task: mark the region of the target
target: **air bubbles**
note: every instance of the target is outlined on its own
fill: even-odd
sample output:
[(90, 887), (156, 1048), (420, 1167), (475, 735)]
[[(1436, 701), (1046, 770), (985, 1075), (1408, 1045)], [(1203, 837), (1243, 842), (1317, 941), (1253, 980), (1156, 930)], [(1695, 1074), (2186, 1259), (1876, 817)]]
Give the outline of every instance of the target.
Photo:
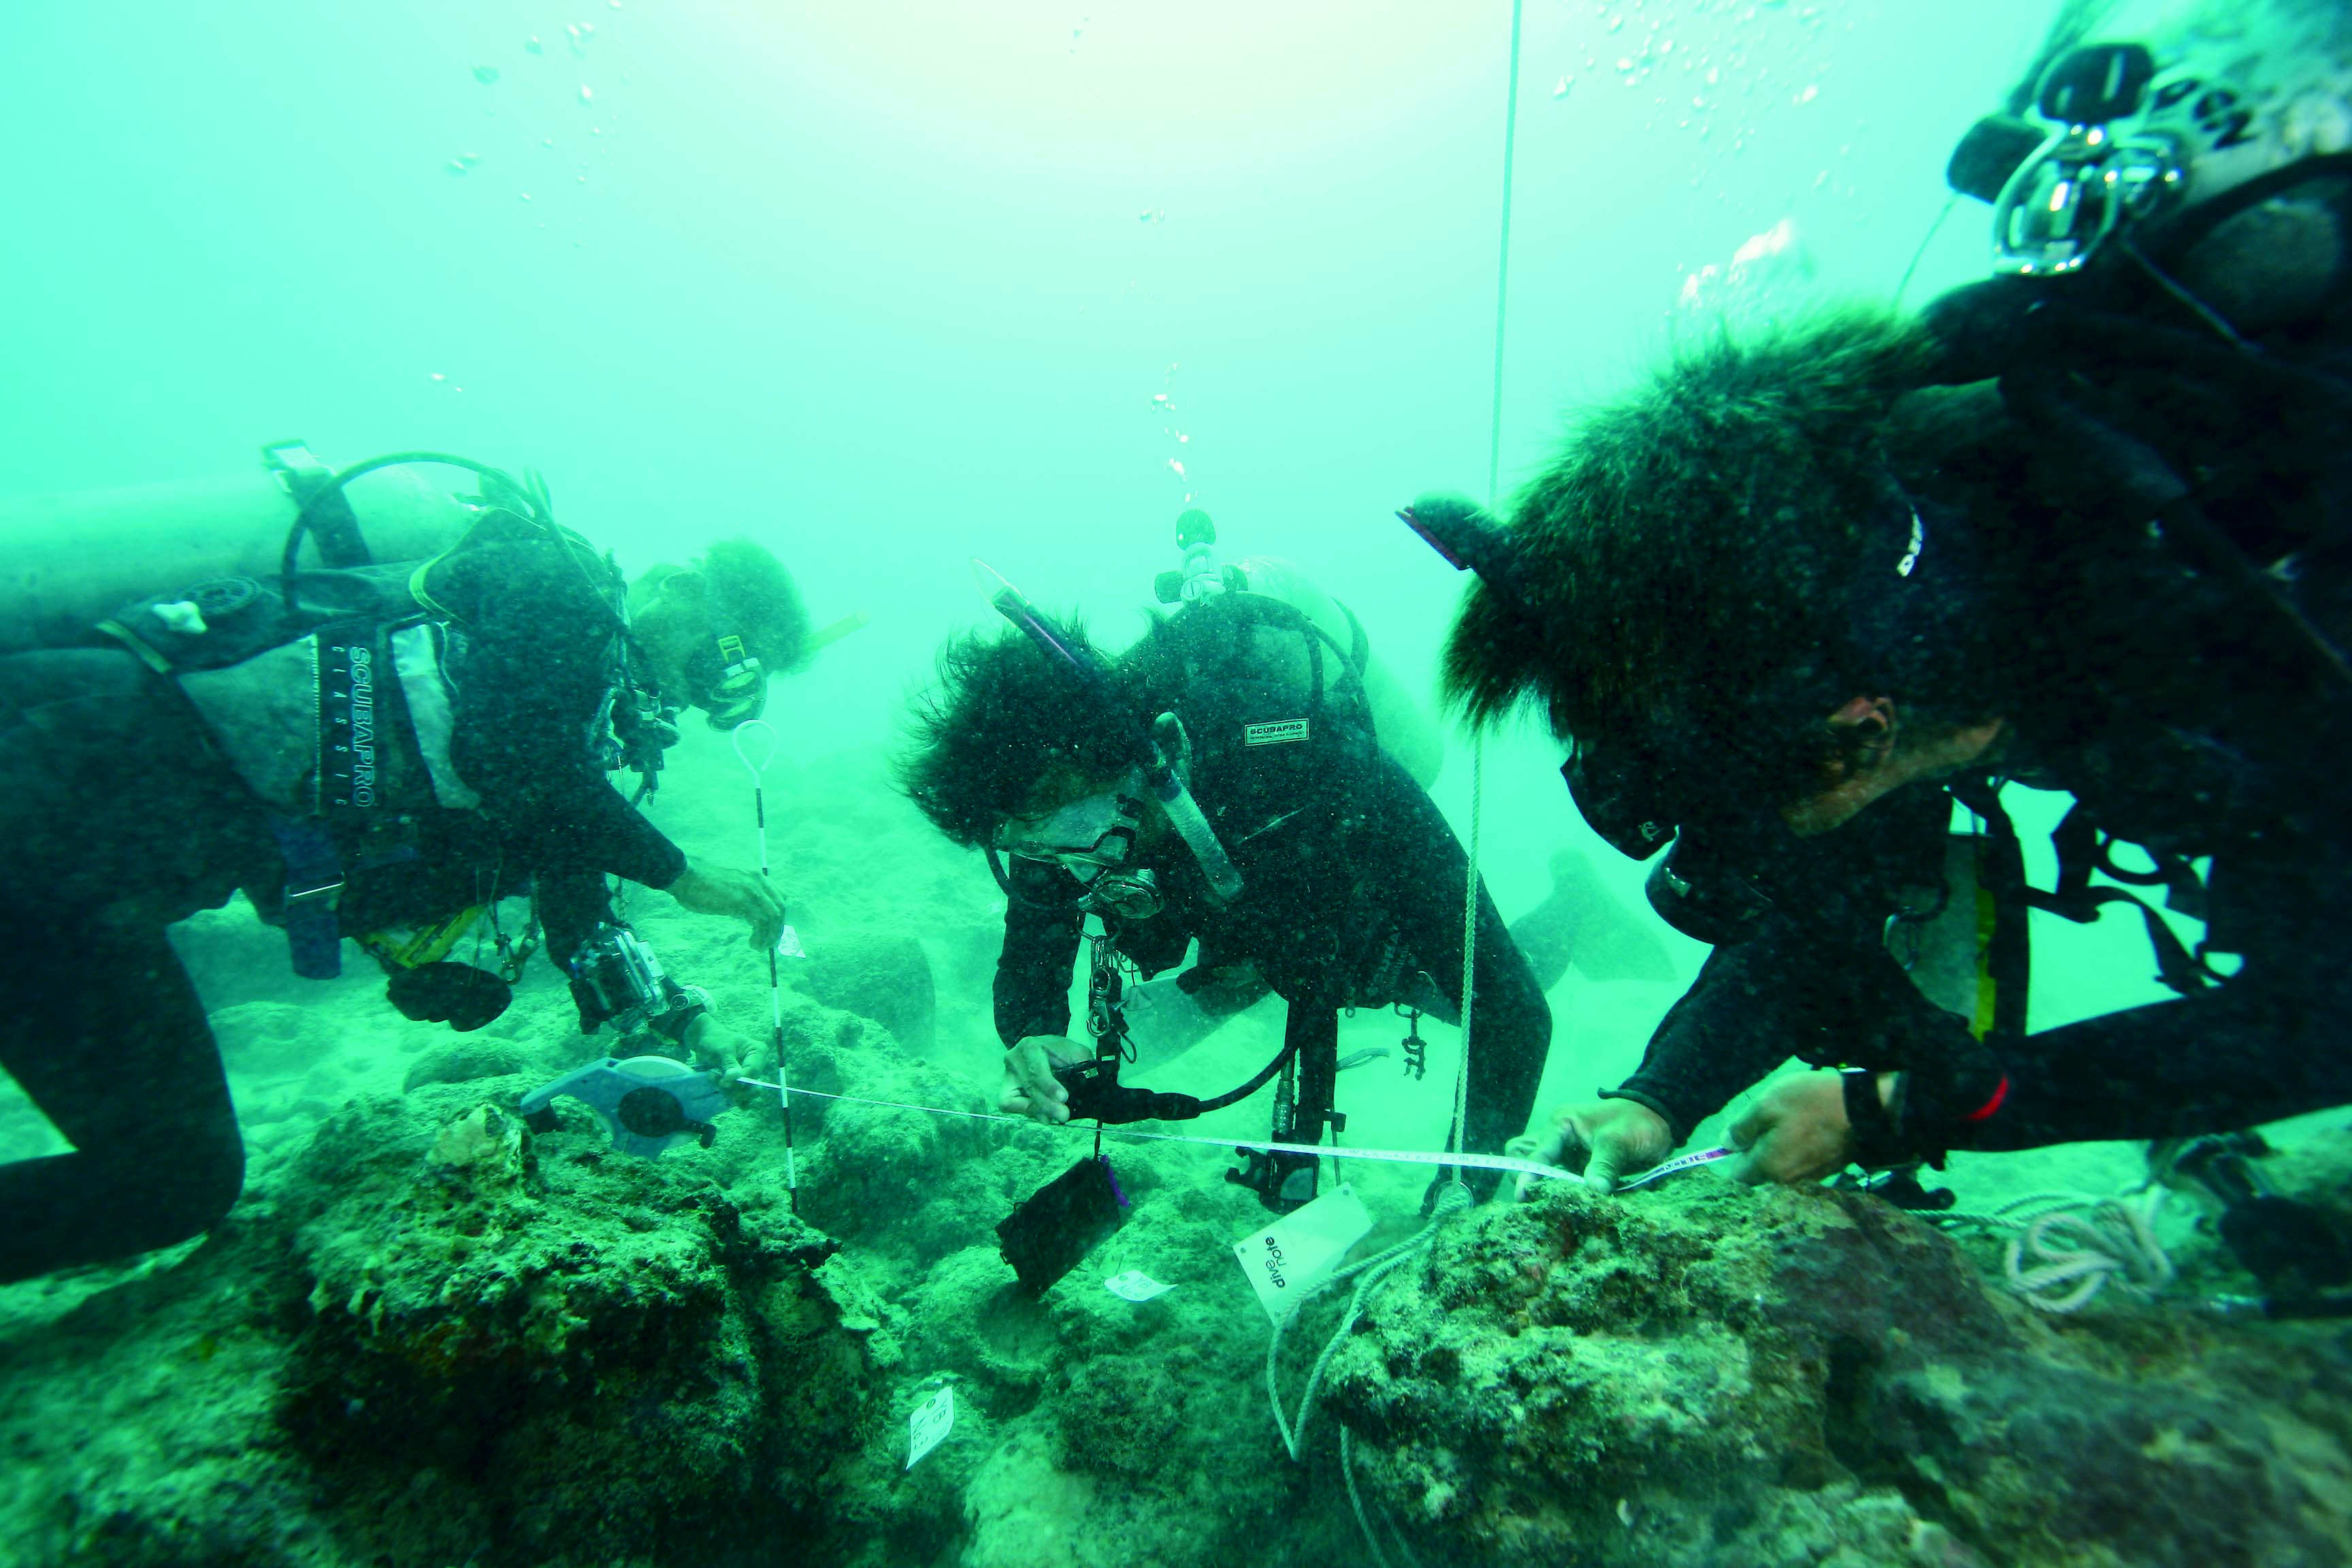
[(578, 102), (583, 107), (593, 107), (594, 97), (593, 87), (583, 83), (578, 89)]

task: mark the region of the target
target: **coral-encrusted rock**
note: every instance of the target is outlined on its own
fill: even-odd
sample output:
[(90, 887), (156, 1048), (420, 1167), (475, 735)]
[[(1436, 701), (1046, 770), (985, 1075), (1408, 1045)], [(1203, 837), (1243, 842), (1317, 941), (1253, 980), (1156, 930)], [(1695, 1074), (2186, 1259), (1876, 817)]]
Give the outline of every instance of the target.
[(782, 1221), (757, 1235), (686, 1157), (646, 1162), (614, 1152), (585, 1120), (538, 1142), (475, 1086), (447, 1086), (400, 1101), (360, 1100), (324, 1127), (296, 1176), (311, 1199), (296, 1236), (315, 1320), (297, 1348), (280, 1418), (345, 1521), (370, 1520), (371, 1548), (399, 1563), (488, 1561), (593, 1563), (710, 1560), (716, 1543), (791, 1561), (820, 1533), (833, 1465), (866, 1435), (866, 1356), (812, 1270), (827, 1247), (814, 1233)]
[[(1752, 1191), (1696, 1176), (1623, 1200), (1596, 1200), (1562, 1184), (1519, 1209), (1488, 1210), (1447, 1227), (1423, 1262), (1382, 1293), (1334, 1364), (1326, 1406), (1353, 1430), (1360, 1476), (1425, 1559), (1468, 1565), (1916, 1564), (2312, 1564), (2352, 1560), (2352, 1523), (2342, 1506), (2352, 1381), (2327, 1330), (2203, 1324), (2177, 1309), (2105, 1327), (2046, 1320), (1985, 1291), (1974, 1265), (1939, 1233), (1873, 1198), (1826, 1192)], [(2336, 1384), (2323, 1411), (2284, 1402), (2315, 1375)]]

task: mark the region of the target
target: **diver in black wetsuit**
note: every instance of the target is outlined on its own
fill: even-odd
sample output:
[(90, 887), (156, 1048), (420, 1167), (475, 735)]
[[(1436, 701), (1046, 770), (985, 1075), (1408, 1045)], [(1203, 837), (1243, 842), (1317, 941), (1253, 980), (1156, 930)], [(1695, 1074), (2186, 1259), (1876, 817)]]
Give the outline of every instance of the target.
[[(996, 1029), (1007, 1048), (1004, 1108), (1055, 1121), (1091, 1113), (1054, 1069), (1086, 1062), (1097, 1048), (1071, 1040), (1067, 994), (1087, 913), (1100, 916), (1115, 955), (1148, 977), (1180, 965), (1192, 941), (1201, 945), (1194, 966), (1125, 994), (1188, 1039), (1271, 991), (1290, 1003), (1288, 1035), (1301, 1077), (1297, 1122), (1277, 1129), (1280, 1141), (1313, 1143), (1341, 1124), (1329, 1101), (1338, 1009), (1397, 1003), (1452, 1019), (1460, 1006), (1466, 856), (1427, 796), (1379, 746), (1349, 658), (1282, 600), (1240, 591), (1207, 599), (1158, 622), (1137, 647), (1108, 665), (1075, 633), (1061, 641), (1099, 674), (1100, 701), (1066, 660), (1020, 631), (957, 639), (941, 654), (940, 687), (918, 709), (901, 782), (931, 821), (957, 842), (1010, 855), (1004, 937), (994, 987)], [(1551, 1020), (1540, 984), (1481, 889), (1475, 956), (1475, 995), (1466, 1144), (1494, 1152), (1526, 1126), (1548, 1050)], [(1144, 784), (1132, 748), (1144, 726), (1178, 767), (1214, 839), (1207, 863)], [(1285, 1155), (1254, 1164), (1249, 1180), (1271, 1206), (1292, 1206), (1314, 1194), (1314, 1162)], [(1127, 1027), (1116, 989), (1088, 1031), (1116, 1042)], [(1120, 1120), (1198, 1113), (1135, 1089), (1145, 1098)], [(1239, 892), (1221, 895), (1226, 855)]]
[[(2000, 277), (1946, 297), (1916, 324), (1856, 312), (1750, 345), (1712, 344), (1589, 422), (1504, 531), (1462, 509), (1432, 508), (1423, 531), (1479, 576), (1447, 650), (1449, 685), (1482, 715), (1538, 700), (1573, 751), (1565, 773), (1587, 820), (1636, 858), (1675, 846), (1651, 880), (1662, 913), (1717, 948), (1623, 1086), (1561, 1111), (1547, 1153), (1581, 1159), (1595, 1187), (1657, 1162), (1703, 1118), (1790, 1055), (1849, 1068), (1779, 1085), (1732, 1131), (1748, 1179), (1811, 1180), (1853, 1160), (1882, 1167), (1944, 1151), (2204, 1133), (2352, 1101), (2352, 159), (2286, 139), (2293, 83), (2238, 80), (2252, 67), (2066, 39), (2046, 59), (2038, 111), (1998, 179)], [(2025, 910), (2086, 921), (2125, 895), (2116, 879), (2165, 889), (2169, 906), (2207, 922), (2193, 953), (2148, 912), (2159, 970), (2181, 998), (2027, 1034)], [(1889, 952), (1888, 923), (1922, 922), (1979, 889), (1993, 922), (1973, 1017), (1931, 1004)], [(2071, 792), (2055, 890), (2031, 889), (1993, 790), (2005, 780)], [(1973, 888), (1944, 875), (1954, 800), (1987, 821)], [(2279, 69), (2343, 63), (2352, 30), (2340, 8), (2306, 7), (2301, 21), (2326, 35)]]
[(83, 647), (14, 654), (0, 662), (0, 1061), (74, 1147), (74, 1152), (0, 1166), (0, 1282), (166, 1246), (204, 1231), (226, 1213), (242, 1185), (243, 1145), (204, 1006), (165, 938), (166, 925), (246, 890), (263, 917), (286, 927), (297, 973), (332, 975), (347, 935), (386, 966), (394, 1002), (410, 1016), (478, 1028), (502, 1007), (520, 952), (499, 978), (442, 958), (469, 921), (494, 921), (499, 898), (530, 892), (552, 959), (572, 974), (583, 1025), (646, 1023), (703, 1058), (739, 1049), (690, 987), (633, 999), (612, 983), (625, 932), (609, 906), (607, 875), (668, 890), (689, 910), (745, 920), (761, 946), (778, 940), (782, 903), (762, 878), (689, 859), (613, 787), (613, 765), (656, 766), (669, 715), (690, 702), (720, 724), (756, 715), (767, 672), (798, 662), (806, 626), (782, 567), (748, 541), (719, 544), (698, 570), (660, 569), (639, 583), (627, 617), (617, 572), (516, 496), (488, 507), (467, 542), (427, 563), (303, 574), (291, 586), (226, 579), (126, 608)]

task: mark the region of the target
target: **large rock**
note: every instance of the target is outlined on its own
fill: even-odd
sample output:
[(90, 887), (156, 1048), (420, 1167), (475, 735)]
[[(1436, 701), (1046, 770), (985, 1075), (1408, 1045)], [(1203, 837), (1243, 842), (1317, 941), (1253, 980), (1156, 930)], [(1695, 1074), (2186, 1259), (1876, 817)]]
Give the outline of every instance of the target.
[(1445, 1227), (1420, 1267), (1381, 1294), (1334, 1364), (1328, 1408), (1352, 1430), (1361, 1481), (1424, 1558), (1454, 1564), (1790, 1565), (2299, 1565), (2351, 1561), (2352, 1374), (2336, 1330), (2207, 1322), (2179, 1307), (2053, 1321), (1984, 1289), (1977, 1266), (1936, 1230), (1874, 1198), (1823, 1191), (1748, 1190), (1699, 1176), (1622, 1200), (1597, 1200), (1561, 1184), (1520, 1208), (1486, 1211)]
[(844, 1010), (882, 1024), (898, 1040), (919, 1052), (928, 1051), (933, 1044), (936, 996), (929, 960), (920, 942), (910, 931), (896, 930), (813, 936), (809, 957), (791, 963), (784, 972), (793, 984), (829, 1007)]
[(829, 1563), (841, 1462), (872, 1436), (871, 1361), (820, 1267), (831, 1244), (778, 1214), (752, 1225), (709, 1176), (709, 1155), (641, 1161), (616, 1153), (583, 1113), (539, 1141), (478, 1085), (435, 1085), (347, 1105), (194, 1256), (99, 1295), (45, 1330), (0, 1342), (0, 1376), (12, 1395), (0, 1418), (0, 1562), (278, 1568), (436, 1568), (455, 1564)]

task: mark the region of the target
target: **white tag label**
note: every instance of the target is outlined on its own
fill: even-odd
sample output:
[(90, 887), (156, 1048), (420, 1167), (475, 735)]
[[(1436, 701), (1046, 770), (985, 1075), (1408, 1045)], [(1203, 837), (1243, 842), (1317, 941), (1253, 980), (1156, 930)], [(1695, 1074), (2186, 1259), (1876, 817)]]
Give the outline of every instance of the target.
[(1174, 1288), (1172, 1285), (1156, 1281), (1140, 1270), (1130, 1269), (1105, 1279), (1107, 1289), (1116, 1295), (1133, 1302), (1147, 1301)]
[(1255, 723), (1244, 725), (1244, 742), (1247, 746), (1273, 745), (1309, 740), (1309, 720), (1300, 720)]
[(954, 1421), (953, 1388), (951, 1384), (944, 1387), (911, 1412), (908, 1419), (909, 1448), (906, 1468), (909, 1470), (950, 1434)]
[(780, 956), (797, 959), (806, 959), (808, 955), (794, 927), (787, 923), (782, 929), (775, 950)]
[(1278, 1325), (1287, 1318), (1297, 1302), (1334, 1272), (1349, 1247), (1372, 1229), (1372, 1219), (1349, 1185), (1343, 1185), (1234, 1245), (1235, 1254), (1270, 1319)]

